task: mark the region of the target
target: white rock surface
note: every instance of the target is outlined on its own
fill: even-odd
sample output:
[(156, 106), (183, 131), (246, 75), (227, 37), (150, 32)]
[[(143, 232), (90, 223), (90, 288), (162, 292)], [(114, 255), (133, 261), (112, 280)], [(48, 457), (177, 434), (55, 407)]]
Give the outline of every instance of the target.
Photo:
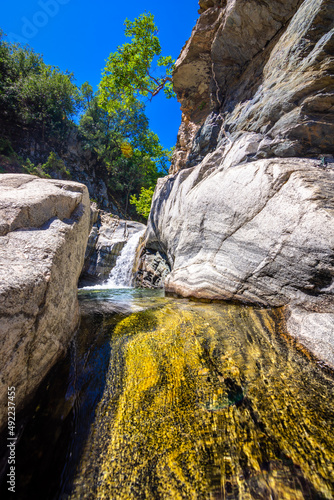
[(273, 306), (280, 306), (288, 303), (305, 304), (317, 309), (333, 304), (334, 252), (334, 169), (321, 170), (316, 161), (304, 159), (280, 159), (260, 160), (250, 163), (228, 167), (224, 163), (219, 166), (218, 150), (197, 166), (160, 180), (154, 198), (149, 222), (147, 247), (163, 250), (172, 266), (172, 272), (166, 282), (166, 289), (182, 295), (215, 299), (235, 299), (247, 302)]
[(328, 365), (334, 367), (334, 314), (330, 313), (319, 313), (311, 311), (306, 311), (302, 308), (288, 306), (287, 311), (287, 328), (290, 334), (294, 336), (305, 347)]
[(0, 381), (0, 428), (6, 423), (7, 386), (16, 386), (16, 406), (18, 410), (34, 391), (52, 365), (65, 351), (79, 320), (79, 313), (77, 295), (77, 282), (82, 267), (89, 230), (90, 211), (88, 190), (84, 185), (69, 181), (41, 179), (30, 175), (2, 174), (0, 178), (0, 363), (1, 370)]

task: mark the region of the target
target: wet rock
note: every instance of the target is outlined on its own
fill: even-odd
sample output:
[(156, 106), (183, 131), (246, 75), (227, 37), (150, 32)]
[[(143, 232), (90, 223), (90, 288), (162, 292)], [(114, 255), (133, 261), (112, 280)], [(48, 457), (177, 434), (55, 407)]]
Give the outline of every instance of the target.
[(19, 410), (37, 387), (52, 365), (66, 350), (70, 339), (78, 324), (79, 314), (77, 295), (77, 282), (82, 267), (89, 229), (90, 212), (88, 191), (86, 187), (78, 183), (67, 181), (42, 179), (27, 175), (3, 174), (0, 178), (0, 318), (0, 364), (1, 368), (0, 387), (0, 428), (5, 424), (7, 412), (7, 386), (16, 386), (16, 406)]

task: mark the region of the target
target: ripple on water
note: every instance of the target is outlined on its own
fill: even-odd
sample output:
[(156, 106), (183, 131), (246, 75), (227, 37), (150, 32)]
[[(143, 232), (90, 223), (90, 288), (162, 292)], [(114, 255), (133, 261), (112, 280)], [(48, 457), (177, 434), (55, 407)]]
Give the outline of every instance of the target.
[(284, 337), (282, 312), (227, 304), (204, 305), (183, 301), (170, 301), (164, 304), (160, 298), (156, 308), (136, 313), (109, 327), (110, 359), (105, 385), (75, 477), (69, 498), (130, 499), (295, 499), (334, 498), (334, 426), (333, 379), (294, 347)]

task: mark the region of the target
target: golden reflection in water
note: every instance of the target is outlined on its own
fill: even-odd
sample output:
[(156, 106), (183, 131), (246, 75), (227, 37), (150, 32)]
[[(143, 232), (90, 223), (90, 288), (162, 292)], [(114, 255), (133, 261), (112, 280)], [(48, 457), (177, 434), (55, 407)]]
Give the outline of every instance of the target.
[(333, 380), (295, 349), (289, 346), (279, 331), (283, 322), (280, 311), (263, 310), (233, 305), (207, 305), (176, 301), (161, 308), (131, 315), (118, 323), (111, 336), (111, 358), (104, 395), (96, 411), (96, 419), (74, 485), (73, 498), (124, 499), (332, 499), (334, 495), (334, 425)]

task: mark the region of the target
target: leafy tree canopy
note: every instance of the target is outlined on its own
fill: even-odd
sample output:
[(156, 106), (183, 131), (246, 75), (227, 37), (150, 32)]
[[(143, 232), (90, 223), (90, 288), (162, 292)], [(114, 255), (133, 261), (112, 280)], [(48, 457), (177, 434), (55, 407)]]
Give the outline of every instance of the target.
[(82, 98), (78, 89), (73, 82), (74, 78), (72, 73), (62, 72), (59, 68), (45, 64), (41, 55), (37, 54), (30, 48), (6, 42), (4, 35), (0, 31), (0, 113), (3, 121), (8, 121), (11, 125), (15, 123), (22, 126), (28, 125), (33, 129), (42, 133), (43, 139), (46, 133), (50, 134), (65, 133), (66, 125), (77, 113), (81, 105)]
[[(85, 149), (93, 153), (84, 156), (84, 161), (89, 158), (87, 166), (94, 169), (93, 175), (102, 178), (107, 186), (108, 194), (125, 215), (134, 215), (134, 207), (129, 205), (131, 196), (140, 202), (134, 204), (138, 213), (147, 218), (148, 211), (143, 206), (149, 206), (157, 178), (168, 173), (171, 153), (162, 146), (157, 135), (150, 130), (143, 97), (151, 98), (162, 90), (171, 98), (172, 94), (171, 77), (173, 62), (171, 57), (161, 57), (161, 50), (153, 15), (145, 13), (133, 22), (125, 20), (126, 34), (132, 41), (120, 47), (115, 54), (111, 54), (97, 94), (87, 81), (79, 88), (75, 85), (73, 74), (45, 64), (42, 56), (26, 46), (8, 43), (0, 29), (0, 122), (2, 146), (0, 150), (9, 154), (15, 153), (11, 144), (21, 152), (26, 151), (26, 156), (22, 160), (24, 170), (37, 175), (59, 177), (69, 177), (67, 146), (70, 138), (79, 141), (79, 150)], [(162, 71), (159, 77), (152, 68), (153, 59)], [(31, 156), (31, 143), (39, 146)], [(76, 117), (80, 119), (79, 126), (72, 120)]]
[[(171, 152), (161, 146), (158, 136), (150, 130), (144, 104), (136, 100), (131, 108), (127, 109), (122, 108), (118, 113), (111, 116), (108, 112), (98, 106), (98, 96), (93, 96), (89, 103), (86, 103), (86, 110), (80, 121), (79, 128), (85, 148), (95, 151), (101, 164), (107, 172), (107, 180), (109, 188), (113, 194), (121, 202), (126, 216), (129, 208), (129, 200), (131, 195), (140, 193), (141, 188), (154, 190), (157, 178), (168, 173)], [(142, 211), (136, 213), (144, 215)]]
[[(131, 42), (118, 47), (117, 51), (110, 54), (103, 75), (100, 85), (99, 104), (107, 111), (113, 114), (124, 108), (130, 108), (136, 105), (137, 98), (144, 97), (151, 99), (163, 90), (168, 99), (175, 96), (172, 86), (172, 73), (175, 61), (170, 56), (162, 57), (159, 39), (157, 35), (158, 30), (154, 22), (154, 16), (150, 13), (144, 13), (132, 22), (127, 19), (125, 21), (125, 35), (131, 38)], [(157, 63), (158, 68), (163, 71), (158, 76), (152, 67), (154, 58), (159, 56)]]
[(130, 199), (130, 204), (131, 204), (135, 205), (137, 213), (143, 216), (144, 218), (148, 218), (150, 211), (153, 196), (154, 192), (154, 188), (152, 187), (146, 189), (142, 186), (138, 199), (136, 195), (132, 195)]

